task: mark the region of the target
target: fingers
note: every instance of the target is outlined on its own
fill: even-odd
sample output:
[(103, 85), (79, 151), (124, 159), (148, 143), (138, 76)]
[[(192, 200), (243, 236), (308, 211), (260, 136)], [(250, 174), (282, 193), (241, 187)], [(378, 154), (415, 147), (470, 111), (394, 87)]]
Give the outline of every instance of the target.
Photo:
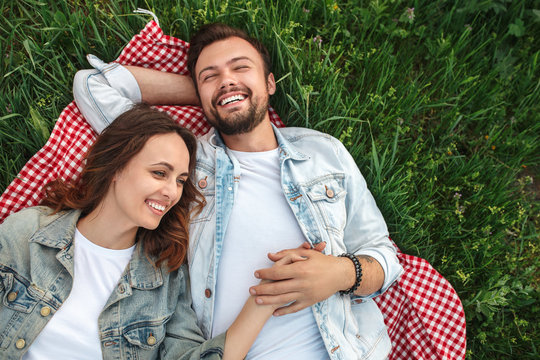
[(314, 246), (313, 249), (314, 250), (315, 250), (322, 253), (326, 246), (326, 242), (320, 242)]
[(326, 246), (326, 242), (322, 242), (318, 243), (312, 248), (310, 244), (306, 241), (301, 244), (298, 248), (294, 249), (287, 249), (274, 253), (268, 253), (268, 258), (274, 262), (278, 261), (288, 254), (296, 253), (302, 256), (308, 256), (310, 250), (314, 250), (318, 252), (322, 252)]
[(249, 291), (251, 295), (266, 296), (270, 296), (281, 295), (293, 292), (301, 292), (304, 290), (301, 282), (294, 280), (281, 280), (283, 281), (267, 282), (263, 283), (250, 287)]
[(275, 262), (274, 266), (284, 265), (291, 264), (298, 261), (306, 260), (308, 258), (305, 256), (301, 256), (297, 254), (293, 253), (289, 253), (279, 260)]
[(270, 296), (258, 296), (255, 298), (255, 302), (260, 305), (274, 305), (276, 308), (282, 306), (289, 304), (295, 301), (300, 295), (299, 293), (288, 293), (284, 294)]
[(275, 316), (281, 316), (294, 313), (304, 309), (312, 305), (309, 305), (311, 304), (305, 302), (299, 301), (295, 301), (289, 305), (276, 309), (273, 314)]
[(305, 240), (302, 244), (302, 245), (299, 246), (299, 248), (310, 249), (311, 247), (310, 243), (306, 241)]

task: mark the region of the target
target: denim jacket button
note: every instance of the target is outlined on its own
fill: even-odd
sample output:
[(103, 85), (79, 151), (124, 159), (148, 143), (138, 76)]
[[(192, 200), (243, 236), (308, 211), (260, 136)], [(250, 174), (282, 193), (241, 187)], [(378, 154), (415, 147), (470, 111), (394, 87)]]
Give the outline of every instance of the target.
[(326, 192), (327, 197), (329, 198), (333, 198), (334, 196), (335, 195), (333, 190), (331, 189), (327, 189)]
[(7, 299), (9, 302), (13, 302), (17, 297), (17, 292), (10, 292), (7, 297)]
[(207, 183), (206, 179), (201, 179), (200, 181), (199, 179), (198, 185), (201, 189), (205, 189), (207, 187)]
[(41, 316), (46, 317), (51, 313), (51, 308), (47, 306), (43, 306), (45, 307), (42, 307), (40, 312)]
[(23, 349), (25, 346), (25, 340), (23, 339), (18, 339), (15, 344), (15, 347), (18, 349)]
[(122, 294), (125, 292), (125, 286), (122, 284), (121, 283), (118, 287), (118, 291), (121, 295)]
[(206, 298), (210, 298), (212, 294), (211, 290), (210, 289), (206, 289), (205, 292), (205, 296)]
[(156, 344), (156, 338), (152, 335), (150, 335), (147, 339), (147, 344), (151, 346), (155, 344)]

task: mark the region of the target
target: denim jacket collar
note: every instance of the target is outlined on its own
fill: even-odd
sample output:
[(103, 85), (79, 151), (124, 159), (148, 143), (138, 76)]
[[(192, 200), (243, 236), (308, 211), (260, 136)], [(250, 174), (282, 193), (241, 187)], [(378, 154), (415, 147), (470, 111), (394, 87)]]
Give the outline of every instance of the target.
[[(61, 212), (52, 216), (51, 222), (39, 229), (29, 241), (40, 244), (48, 247), (60, 249), (65, 249), (69, 247), (73, 240), (77, 222), (81, 214), (80, 210)], [(163, 276), (160, 268), (156, 267), (153, 262), (144, 252), (142, 244), (138, 243), (128, 266), (129, 278), (129, 283), (131, 287), (143, 290), (153, 289), (163, 285)]]
[[(293, 160), (305, 160), (310, 159), (310, 156), (306, 155), (295, 146), (280, 133), (274, 124), (271, 124), (273, 130), (280, 149), (280, 157), (281, 161), (289, 158)], [(222, 148), (225, 152), (227, 148), (221, 135), (214, 128), (211, 131), (213, 132), (209, 139), (209, 143), (213, 146)]]
[(30, 242), (34, 242), (48, 247), (62, 249), (66, 248), (72, 242), (75, 232), (76, 224), (82, 212), (79, 210), (72, 211), (60, 212), (50, 217), (51, 221), (47, 224), (39, 229), (30, 240)]

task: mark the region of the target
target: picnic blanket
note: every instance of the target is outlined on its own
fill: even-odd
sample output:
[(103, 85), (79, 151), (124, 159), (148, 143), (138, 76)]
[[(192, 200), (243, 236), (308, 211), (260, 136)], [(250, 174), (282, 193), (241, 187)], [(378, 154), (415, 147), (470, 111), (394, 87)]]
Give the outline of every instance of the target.
[[(426, 261), (420, 258), (404, 254), (398, 250), (398, 259), (406, 271), (399, 280), (386, 292), (375, 299), (383, 314), (393, 346), (390, 360), (433, 359), (461, 359), (465, 358), (466, 340), (465, 317), (461, 302), (451, 285)], [(80, 174), (84, 155), (97, 136), (84, 119), (73, 101), (61, 113), (46, 144), (27, 163), (0, 198), (0, 223), (10, 214), (27, 207), (37, 205), (43, 197), (41, 189), (47, 182), (59, 178), (65, 179), (75, 178)], [(187, 74), (186, 61), (189, 44), (179, 39), (164, 34), (156, 21), (150, 21), (141, 32), (133, 37), (115, 61), (125, 65), (137, 65), (164, 71)], [(210, 129), (200, 108), (195, 106), (155, 106), (160, 110), (167, 112), (180, 124), (190, 129), (197, 135), (205, 134)], [(284, 126), (278, 115), (270, 108), (271, 121), (278, 127)]]

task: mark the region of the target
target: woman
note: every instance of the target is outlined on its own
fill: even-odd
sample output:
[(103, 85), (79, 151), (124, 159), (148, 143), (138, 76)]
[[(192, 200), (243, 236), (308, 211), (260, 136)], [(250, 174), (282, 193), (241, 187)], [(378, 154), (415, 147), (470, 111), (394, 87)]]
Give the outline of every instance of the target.
[(57, 181), (48, 184), (42, 206), (25, 209), (9, 217), (0, 227), (0, 359), (15, 359), (73, 358), (82, 359), (111, 358), (132, 359), (163, 358), (232, 359), (243, 358), (263, 325), (276, 307), (256, 305), (251, 297), (227, 333), (204, 342), (191, 305), (185, 259), (188, 241), (187, 228), (191, 210), (198, 211), (205, 204), (189, 177), (195, 166), (196, 140), (190, 132), (176, 124), (165, 114), (142, 105), (122, 114), (99, 137), (87, 155), (85, 168), (75, 185)]

